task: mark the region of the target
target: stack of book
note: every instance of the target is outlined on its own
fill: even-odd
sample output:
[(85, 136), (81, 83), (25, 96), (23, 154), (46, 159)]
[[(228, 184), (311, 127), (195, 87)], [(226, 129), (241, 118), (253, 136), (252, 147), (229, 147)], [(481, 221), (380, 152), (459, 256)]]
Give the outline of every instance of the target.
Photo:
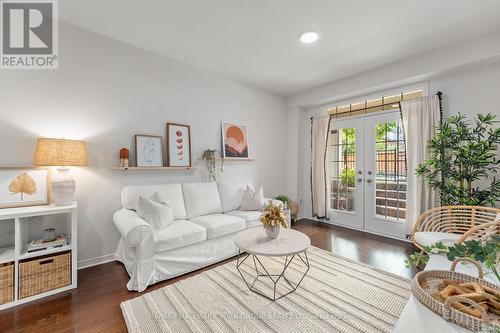
[(35, 240), (31, 241), (27, 246), (27, 253), (32, 252), (46, 250), (61, 247), (68, 245), (68, 237), (65, 235), (59, 235), (55, 240), (51, 241), (44, 241), (43, 239)]

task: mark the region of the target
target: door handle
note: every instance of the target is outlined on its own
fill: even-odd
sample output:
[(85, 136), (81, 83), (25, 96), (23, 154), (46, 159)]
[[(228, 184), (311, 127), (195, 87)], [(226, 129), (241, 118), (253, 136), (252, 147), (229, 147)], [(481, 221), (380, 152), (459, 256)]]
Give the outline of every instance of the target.
[(363, 179), (362, 178), (358, 178), (357, 181), (358, 183), (362, 182)]
[(372, 183), (372, 179), (368, 179), (366, 180), (368, 184)]

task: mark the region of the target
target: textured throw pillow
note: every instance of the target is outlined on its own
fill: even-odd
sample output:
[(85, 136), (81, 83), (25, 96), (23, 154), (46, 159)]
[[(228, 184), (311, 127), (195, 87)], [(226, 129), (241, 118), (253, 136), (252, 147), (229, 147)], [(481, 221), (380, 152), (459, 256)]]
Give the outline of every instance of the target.
[(165, 228), (173, 222), (173, 213), (172, 209), (168, 204), (164, 202), (160, 203), (153, 199), (154, 198), (158, 200), (159, 196), (152, 195), (154, 196), (150, 200), (142, 196), (139, 197), (139, 201), (137, 211), (138, 216), (151, 226), (155, 230), (159, 230)]
[(263, 192), (263, 187), (261, 184), (256, 191), (251, 187), (247, 186), (245, 194), (241, 205), (240, 210), (246, 211), (250, 211), (261, 210), (264, 208), (265, 204)]

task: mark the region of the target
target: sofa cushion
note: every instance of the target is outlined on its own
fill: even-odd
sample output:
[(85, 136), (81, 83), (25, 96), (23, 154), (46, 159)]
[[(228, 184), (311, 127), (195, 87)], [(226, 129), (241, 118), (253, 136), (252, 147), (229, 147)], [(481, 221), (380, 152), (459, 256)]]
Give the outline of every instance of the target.
[(441, 232), (415, 232), (415, 241), (419, 244), (423, 246), (430, 246), (439, 242), (441, 242), (445, 245), (451, 245), (458, 240), (461, 235), (457, 234)]
[(155, 232), (156, 250), (157, 253), (167, 251), (186, 246), (206, 240), (206, 230), (202, 227), (186, 220), (178, 220), (161, 230)]
[(217, 184), (224, 213), (236, 210), (241, 206), (246, 190), (247, 186), (251, 186), (250, 182), (218, 182)]
[(249, 211), (233, 210), (235, 211), (228, 212), (227, 215), (230, 215), (242, 218), (245, 220), (246, 224), (246, 228), (250, 228), (263, 225), (259, 222), (260, 215), (261, 216), (262, 215), (262, 211)]
[(186, 219), (186, 211), (184, 203), (182, 188), (180, 184), (164, 184), (162, 185), (152, 185), (130, 186), (125, 187), (122, 191), (122, 204), (123, 208), (137, 210), (139, 197), (142, 196), (149, 198), (156, 192), (172, 207), (174, 219)]
[(148, 223), (155, 230), (159, 230), (165, 228), (173, 222), (173, 213), (172, 209), (169, 205), (165, 203), (161, 203), (157, 201), (158, 198), (154, 196), (150, 199), (140, 196), (137, 211), (138, 216)]
[(249, 211), (260, 210), (264, 209), (266, 203), (264, 198), (263, 191), (263, 187), (261, 184), (256, 191), (253, 187), (247, 186), (243, 199), (242, 203), (239, 210), (245, 211)]
[(199, 216), (218, 213), (222, 213), (222, 207), (216, 182), (209, 182), (207, 183), (187, 183), (183, 184), (183, 190), (187, 214), (188, 219)]
[(207, 239), (211, 239), (215, 238), (236, 232), (246, 229), (245, 220), (242, 218), (225, 214), (212, 214), (210, 215), (201, 216), (190, 219), (191, 222), (200, 226), (206, 229)]

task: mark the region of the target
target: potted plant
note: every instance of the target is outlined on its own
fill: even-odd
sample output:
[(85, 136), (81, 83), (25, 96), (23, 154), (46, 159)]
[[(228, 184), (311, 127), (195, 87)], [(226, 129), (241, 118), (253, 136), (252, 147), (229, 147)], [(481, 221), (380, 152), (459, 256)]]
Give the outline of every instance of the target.
[(288, 196), (284, 195), (279, 195), (274, 198), (274, 199), (278, 200), (284, 203), (285, 207), (283, 208), (291, 210), (290, 211), (291, 219), (290, 224), (295, 223), (297, 218), (298, 212), (298, 207), (299, 209), (298, 203), (290, 199)]
[(282, 205), (276, 204), (273, 204), (271, 200), (266, 207), (262, 215), (260, 216), (259, 221), (262, 223), (267, 235), (270, 239), (274, 239), (278, 237), (279, 233), (281, 227), (287, 228), (287, 219), (284, 213)]
[[(460, 114), (451, 117), (444, 121), (438, 126), (435, 138), (430, 140), (427, 147), (431, 157), (419, 166), (416, 171), (417, 175), (425, 178), (434, 189), (440, 191), (441, 205), (445, 206), (452, 205), (489, 205), (494, 206), (500, 198), (500, 180), (490, 176), (498, 172), (500, 160), (496, 160), (497, 146), (500, 141), (500, 128), (496, 128), (495, 116), (489, 113), (485, 115), (478, 114), (473, 124), (466, 120), (465, 116)], [(476, 183), (482, 183), (482, 187), (475, 186)]]
[[(219, 157), (220, 159), (220, 154), (217, 150), (213, 149), (207, 149), (203, 152), (202, 156), (202, 160), (204, 160), (207, 168), (209, 181), (216, 181), (216, 161)], [(225, 160), (221, 159), (221, 163), (220, 170), (221, 174), (223, 171), (223, 167), (224, 161)]]

